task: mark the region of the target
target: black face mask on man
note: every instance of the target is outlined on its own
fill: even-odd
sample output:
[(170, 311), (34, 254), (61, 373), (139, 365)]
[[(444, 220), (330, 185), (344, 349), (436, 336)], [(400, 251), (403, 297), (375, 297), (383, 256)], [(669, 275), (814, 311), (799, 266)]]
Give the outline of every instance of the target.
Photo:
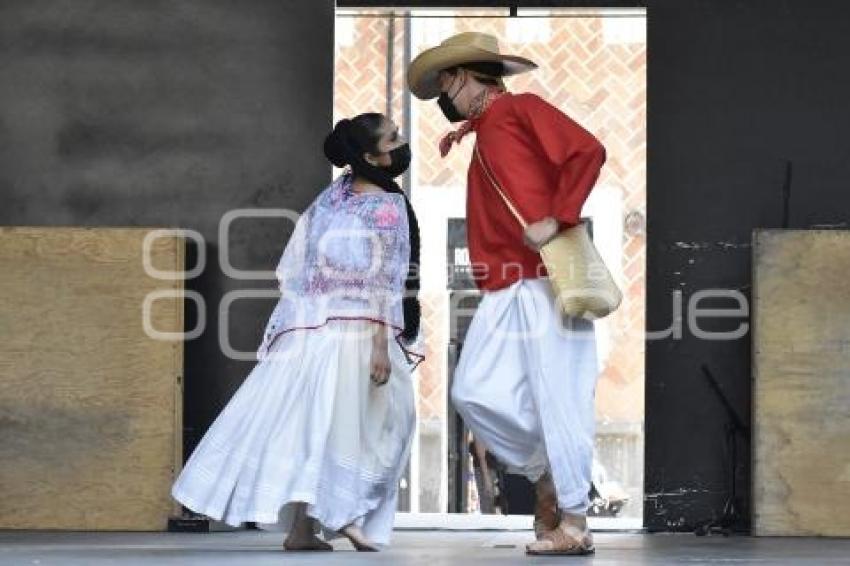
[[(453, 101), (462, 89), (466, 81), (464, 81), (454, 96), (449, 96), (447, 92), (441, 92), (437, 100), (439, 106), (446, 119), (453, 123), (461, 121), (465, 119), (465, 116), (459, 112), (453, 102)], [(449, 92), (457, 77), (457, 76), (456, 74), (449, 87)]]

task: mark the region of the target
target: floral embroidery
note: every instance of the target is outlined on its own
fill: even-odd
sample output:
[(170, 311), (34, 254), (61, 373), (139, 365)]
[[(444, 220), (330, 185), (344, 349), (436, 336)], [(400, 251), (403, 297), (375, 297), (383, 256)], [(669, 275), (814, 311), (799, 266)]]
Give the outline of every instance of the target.
[(410, 253), (407, 219), (403, 195), (389, 192), (356, 193), (351, 190), (352, 174), (346, 171), (324, 189), (296, 222), (295, 230), (286, 245), (276, 270), (281, 297), (267, 323), (262, 344), (257, 351), (258, 359), (262, 360), (277, 335), (298, 328), (317, 328), (334, 318), (359, 318), (383, 322), (395, 328), (399, 334), (404, 327), (402, 300)]
[(397, 207), (387, 201), (376, 209), (375, 214), (376, 222), (377, 226), (383, 227), (394, 226), (398, 221), (399, 217)]

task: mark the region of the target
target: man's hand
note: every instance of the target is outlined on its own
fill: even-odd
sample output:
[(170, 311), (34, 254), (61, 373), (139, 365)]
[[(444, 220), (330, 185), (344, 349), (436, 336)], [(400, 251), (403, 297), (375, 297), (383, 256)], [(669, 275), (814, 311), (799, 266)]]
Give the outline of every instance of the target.
[(558, 234), (559, 228), (559, 223), (557, 219), (550, 216), (528, 225), (524, 232), (524, 243), (535, 251), (539, 252), (542, 247)]

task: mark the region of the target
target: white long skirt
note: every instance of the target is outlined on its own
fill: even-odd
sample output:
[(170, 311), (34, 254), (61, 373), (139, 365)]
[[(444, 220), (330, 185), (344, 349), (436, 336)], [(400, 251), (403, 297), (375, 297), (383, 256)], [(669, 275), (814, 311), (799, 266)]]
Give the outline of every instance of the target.
[(365, 535), (378, 544), (389, 543), (398, 496), (398, 484), (406, 465), (415, 426), (414, 394), (409, 366), (399, 345), (390, 337), (391, 374), (388, 383), (378, 387), (369, 379), (372, 322), (361, 320), (333, 320), (319, 329), (290, 331), (279, 336), (272, 345), (268, 357), (258, 362), (198, 444), (172, 487), (171, 495), (189, 509), (234, 526), (250, 520), (263, 530), (290, 531), (295, 502), (307, 502), (307, 514), (318, 520), (329, 538), (339, 529), (353, 522), (362, 528)]
[(547, 278), (520, 280), (505, 288), (484, 293), (471, 322), (460, 354), (451, 391), (454, 406), (474, 435), (512, 473), (521, 474), (535, 482), (545, 470), (551, 470), (560, 507), (573, 513), (585, 514), (590, 503), (589, 497), (595, 433), (594, 398), (598, 374), (595, 328), (593, 322), (579, 318), (562, 316), (555, 302), (555, 297)]

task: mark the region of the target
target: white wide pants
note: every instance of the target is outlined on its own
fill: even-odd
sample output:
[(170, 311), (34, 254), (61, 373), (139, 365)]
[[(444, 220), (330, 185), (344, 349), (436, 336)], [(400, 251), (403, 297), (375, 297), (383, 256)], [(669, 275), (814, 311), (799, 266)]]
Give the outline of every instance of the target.
[(557, 308), (553, 291), (547, 278), (522, 279), (503, 289), (484, 292), (463, 344), (451, 389), (451, 396), (454, 406), (474, 435), (512, 473), (521, 474), (535, 482), (547, 468), (551, 469), (560, 507), (572, 513), (586, 514), (589, 501), (595, 430), (594, 399), (598, 372), (594, 322), (578, 318), (562, 316)]

